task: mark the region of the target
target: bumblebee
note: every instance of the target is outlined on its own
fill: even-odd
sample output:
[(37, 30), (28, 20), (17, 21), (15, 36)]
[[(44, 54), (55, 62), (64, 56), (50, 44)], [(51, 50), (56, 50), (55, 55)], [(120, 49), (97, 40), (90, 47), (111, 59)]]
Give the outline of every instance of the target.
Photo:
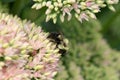
[(68, 40), (64, 38), (61, 34), (62, 33), (56, 32), (51, 32), (48, 36), (47, 38), (49, 38), (51, 42), (55, 43), (56, 44), (56, 48), (60, 49), (59, 50), (59, 52), (63, 57), (65, 55), (68, 49)]

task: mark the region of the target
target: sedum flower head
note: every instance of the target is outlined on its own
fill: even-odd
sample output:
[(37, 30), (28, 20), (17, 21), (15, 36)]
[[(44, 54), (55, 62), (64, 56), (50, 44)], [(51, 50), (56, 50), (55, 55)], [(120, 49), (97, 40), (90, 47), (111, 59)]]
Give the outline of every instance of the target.
[(75, 16), (81, 23), (83, 20), (87, 20), (88, 22), (89, 18), (96, 18), (95, 13), (97, 13), (101, 11), (99, 10), (103, 7), (106, 7), (108, 5), (110, 9), (114, 11), (115, 10), (113, 6), (113, 4), (116, 4), (120, 1), (118, 0), (34, 0), (32, 1), (37, 2), (31, 7), (36, 9), (40, 9), (44, 7), (46, 7), (47, 8), (45, 13), (46, 15), (46, 21), (50, 21), (48, 20), (53, 19), (53, 22), (56, 23), (58, 17), (60, 18), (63, 23), (65, 17), (67, 16), (67, 19), (70, 20), (72, 16)]
[(34, 80), (54, 80), (53, 78), (55, 75), (57, 71), (58, 63), (60, 56), (59, 52), (58, 54), (58, 49), (56, 48), (56, 44), (52, 42), (47, 38), (48, 34), (48, 33), (43, 32), (41, 28), (36, 26), (35, 24), (25, 20), (23, 21), (21, 21), (18, 17), (14, 17), (6, 14), (0, 14), (0, 80)]

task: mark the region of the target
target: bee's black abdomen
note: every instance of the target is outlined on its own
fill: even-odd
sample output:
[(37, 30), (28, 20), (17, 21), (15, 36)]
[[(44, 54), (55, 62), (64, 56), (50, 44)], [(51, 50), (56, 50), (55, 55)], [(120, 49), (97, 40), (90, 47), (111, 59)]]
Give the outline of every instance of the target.
[(51, 42), (56, 43), (56, 48), (60, 49), (59, 50), (59, 52), (63, 57), (66, 53), (66, 49), (61, 49), (57, 46), (61, 45), (65, 47), (66, 47), (66, 43), (64, 42), (63, 37), (60, 33), (56, 32), (53, 32), (49, 34), (47, 38), (49, 38)]
[(65, 56), (66, 52), (66, 50), (65, 49), (60, 49), (59, 52), (59, 54), (60, 52), (62, 56)]

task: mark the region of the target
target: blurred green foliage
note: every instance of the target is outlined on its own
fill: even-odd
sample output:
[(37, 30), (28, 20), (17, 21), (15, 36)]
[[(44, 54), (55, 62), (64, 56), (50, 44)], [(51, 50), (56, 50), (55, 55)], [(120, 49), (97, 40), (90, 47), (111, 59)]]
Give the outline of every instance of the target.
[(100, 11), (102, 12), (98, 15), (100, 22), (101, 20), (102, 28), (103, 28), (102, 32), (108, 41), (112, 48), (119, 50), (120, 50), (120, 35), (119, 37), (120, 33), (120, 2), (116, 5), (115, 6), (116, 11), (114, 12), (111, 11), (107, 9), (103, 9), (103, 11)]
[(0, 12), (8, 12), (8, 4), (4, 4), (4, 3), (0, 1)]
[[(41, 25), (44, 30), (48, 32), (59, 32), (63, 34), (69, 41), (69, 49), (66, 55), (61, 58), (59, 72), (55, 78), (57, 79), (55, 80), (120, 80), (120, 57), (119, 59), (120, 53), (120, 28), (120, 2), (119, 4), (115, 6), (116, 10), (116, 12), (112, 12), (106, 8), (102, 9), (102, 12), (98, 14), (97, 13), (98, 19), (99, 20), (95, 20), (91, 19), (89, 22), (85, 21), (82, 23), (81, 23), (74, 18), (73, 18), (69, 21), (64, 21), (63, 24), (60, 20), (55, 24), (53, 24), (52, 21), (50, 21), (46, 23), (45, 20), (44, 9), (42, 10), (37, 10), (31, 9), (32, 4), (33, 4), (32, 0), (1, 0), (8, 5), (9, 5), (8, 10), (9, 8), (9, 13), (20, 16), (22, 19), (26, 19), (30, 20), (38, 25)], [(1, 3), (0, 6), (2, 5)]]

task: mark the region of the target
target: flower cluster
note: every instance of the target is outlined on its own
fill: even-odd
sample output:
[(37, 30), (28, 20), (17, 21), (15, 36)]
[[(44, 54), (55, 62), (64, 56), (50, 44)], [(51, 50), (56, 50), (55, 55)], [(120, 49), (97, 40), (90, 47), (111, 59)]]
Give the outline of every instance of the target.
[(73, 15), (81, 22), (84, 20), (87, 20), (88, 22), (89, 18), (96, 18), (95, 13), (97, 13), (101, 11), (99, 10), (103, 7), (106, 7), (108, 5), (111, 10), (114, 10), (113, 6), (111, 5), (116, 4), (120, 1), (118, 0), (34, 0), (36, 3), (31, 7), (33, 8), (40, 9), (44, 7), (46, 7), (47, 8), (45, 13), (46, 15), (46, 21), (50, 21), (48, 20), (53, 19), (53, 22), (56, 23), (58, 15), (63, 23), (65, 16), (67, 16), (67, 19), (70, 20)]
[(1, 14), (0, 15), (0, 80), (39, 80), (54, 80), (53, 78), (57, 72), (58, 68), (58, 63), (60, 56), (59, 51), (56, 47), (56, 44), (50, 41), (47, 37), (49, 33), (47, 33), (43, 32), (41, 28), (36, 26), (33, 22), (32, 24), (31, 22), (26, 20), (22, 21), (17, 17), (14, 17), (3, 13)]
[[(107, 39), (104, 39), (102, 34), (100, 32), (102, 28), (102, 27), (99, 21), (98, 20), (90, 19), (90, 20), (88, 23), (87, 21), (83, 23), (78, 22), (75, 18), (73, 18), (69, 21), (69, 25), (67, 21), (64, 21), (64, 23), (60, 22), (56, 23), (61, 26), (59, 26), (61, 30), (69, 40), (69, 48), (68, 52), (71, 53), (71, 54), (64, 57), (63, 59), (64, 63), (62, 63), (62, 68), (61, 66), (62, 71), (57, 75), (56, 80), (120, 80), (118, 71), (120, 70), (120, 60), (119, 55), (120, 57), (120, 51), (113, 49), (106, 40)], [(120, 17), (119, 19), (117, 21), (119, 22)], [(75, 34), (70, 34), (70, 33), (74, 33)], [(74, 74), (73, 72), (74, 70)]]

